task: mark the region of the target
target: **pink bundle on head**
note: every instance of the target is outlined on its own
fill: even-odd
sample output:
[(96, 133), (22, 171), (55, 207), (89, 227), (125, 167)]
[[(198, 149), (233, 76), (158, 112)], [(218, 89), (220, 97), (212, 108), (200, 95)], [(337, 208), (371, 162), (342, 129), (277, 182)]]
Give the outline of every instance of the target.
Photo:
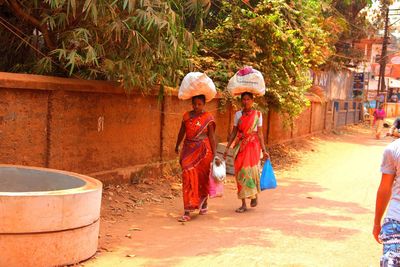
[(230, 92), (233, 96), (237, 95), (241, 95), (242, 93), (247, 92), (251, 93), (256, 96), (263, 96), (266, 90), (265, 85), (264, 79), (262, 75), (258, 70), (254, 69), (250, 66), (246, 66), (238, 71), (229, 81), (227, 87), (228, 92)]
[(237, 74), (239, 76), (244, 76), (254, 72), (253, 68), (251, 66), (247, 66), (243, 68), (238, 71)]

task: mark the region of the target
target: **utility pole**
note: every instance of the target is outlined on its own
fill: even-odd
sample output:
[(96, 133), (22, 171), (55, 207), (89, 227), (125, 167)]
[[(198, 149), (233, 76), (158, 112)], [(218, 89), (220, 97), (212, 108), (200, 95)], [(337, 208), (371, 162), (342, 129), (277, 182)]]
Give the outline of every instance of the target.
[[(385, 12), (385, 23), (384, 34), (383, 38), (381, 55), (380, 60), (379, 78), (378, 83), (377, 98), (380, 92), (384, 92), (386, 86), (385, 85), (385, 74), (387, 55), (387, 48), (388, 42), (389, 36), (388, 38), (389, 11), (389, 7), (385, 1), (384, 5), (385, 5), (383, 8)], [(379, 99), (378, 97), (377, 103), (377, 109), (379, 104)]]

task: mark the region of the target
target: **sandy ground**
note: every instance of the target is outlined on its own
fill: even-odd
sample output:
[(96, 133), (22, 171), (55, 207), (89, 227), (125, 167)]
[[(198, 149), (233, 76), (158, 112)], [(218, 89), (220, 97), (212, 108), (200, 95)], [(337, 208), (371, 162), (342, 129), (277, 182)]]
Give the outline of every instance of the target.
[[(281, 147), (272, 154), (272, 164), (275, 161), (278, 189), (263, 191), (259, 197), (259, 206), (241, 215), (233, 211), (240, 205), (235, 193), (235, 186), (231, 177), (225, 186), (225, 197), (209, 200), (210, 211), (206, 216), (197, 215), (188, 223), (177, 223), (177, 217), (181, 214), (182, 204), (177, 176), (156, 180), (145, 181), (133, 186), (111, 186), (104, 191), (99, 249), (95, 257), (83, 263), (84, 266), (260, 266), (379, 266), (381, 246), (375, 242), (371, 234), (376, 191), (380, 180), (379, 166), (384, 148), (392, 139), (375, 140), (367, 126), (356, 126), (332, 135), (309, 138), (298, 143)], [(278, 155), (285, 152), (286, 158)]]

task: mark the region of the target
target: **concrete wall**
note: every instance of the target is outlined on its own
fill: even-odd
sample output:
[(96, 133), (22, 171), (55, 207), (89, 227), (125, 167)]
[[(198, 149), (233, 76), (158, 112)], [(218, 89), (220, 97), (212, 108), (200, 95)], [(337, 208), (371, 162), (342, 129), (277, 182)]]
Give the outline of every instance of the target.
[(50, 137), (51, 141), (49, 167), (59, 169), (70, 169), (82, 173), (87, 173), (117, 168), (123, 166), (128, 166), (142, 162), (147, 162), (159, 158), (160, 150), (147, 148), (158, 148), (160, 143), (160, 112), (157, 102), (154, 98), (149, 96), (135, 97), (127, 97), (122, 94), (118, 95), (60, 91), (52, 92), (52, 116)]
[(320, 87), (324, 90), (325, 96), (327, 99), (344, 100), (348, 100), (352, 98), (352, 90), (353, 76), (351, 71), (347, 69), (343, 69), (336, 71), (326, 71), (312, 72), (313, 84)]
[(269, 123), (266, 119), (267, 125), (266, 123), (267, 132), (266, 139), (266, 143), (269, 145), (275, 144), (287, 141), (291, 139), (292, 138), (292, 134), (291, 133), (292, 129), (290, 125), (286, 124), (285, 123), (285, 119), (282, 115), (275, 112), (271, 111), (269, 115)]
[(396, 117), (400, 116), (400, 103), (386, 103), (385, 102), (384, 107), (387, 117)]
[(326, 107), (327, 109), (327, 103), (325, 102), (312, 102), (312, 121), (311, 132), (321, 132), (326, 129), (325, 128), (326, 112), (327, 112)]
[[(58, 78), (35, 75), (0, 73), (0, 163), (27, 165), (60, 169), (98, 176), (103, 180), (110, 176), (101, 176), (102, 172), (142, 165), (155, 164), (177, 158), (174, 151), (175, 143), (184, 112), (191, 109), (191, 102), (178, 100), (174, 91), (168, 90), (163, 100), (159, 100), (156, 94), (145, 95), (139, 94), (126, 95), (117, 83)], [(283, 116), (272, 111), (268, 114), (263, 114), (264, 122), (264, 136), (268, 145), (280, 143), (336, 127), (332, 115), (331, 103), (313, 102), (292, 125), (285, 124)], [(219, 142), (226, 142), (229, 132), (232, 127), (234, 110), (230, 107), (226, 108), (222, 114), (219, 110), (219, 98), (206, 104), (206, 109), (214, 114), (217, 126), (216, 133)], [(115, 179), (122, 179), (118, 174)]]
[(47, 125), (46, 120), (48, 91), (1, 89), (0, 92), (0, 163), (17, 163), (25, 165), (44, 166), (46, 161), (47, 145), (46, 135), (47, 131)]
[(334, 128), (338, 128), (342, 127), (346, 125), (357, 123), (361, 120), (362, 120), (362, 105), (360, 102), (354, 101), (332, 101), (333, 105), (333, 123), (332, 127)]

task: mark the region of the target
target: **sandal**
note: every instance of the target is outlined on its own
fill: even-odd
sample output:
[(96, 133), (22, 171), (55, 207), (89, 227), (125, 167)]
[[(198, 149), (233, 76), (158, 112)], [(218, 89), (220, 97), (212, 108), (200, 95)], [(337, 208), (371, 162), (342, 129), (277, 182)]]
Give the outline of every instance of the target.
[(199, 211), (199, 215), (204, 215), (208, 213), (208, 208), (201, 208)]
[(240, 207), (234, 211), (238, 213), (242, 213), (248, 210), (247, 209), (247, 208), (242, 206)]
[(258, 203), (257, 198), (253, 198), (255, 199), (251, 199), (250, 206), (252, 207), (256, 207)]
[(191, 220), (191, 217), (188, 215), (182, 215), (178, 220), (178, 222), (187, 222)]

